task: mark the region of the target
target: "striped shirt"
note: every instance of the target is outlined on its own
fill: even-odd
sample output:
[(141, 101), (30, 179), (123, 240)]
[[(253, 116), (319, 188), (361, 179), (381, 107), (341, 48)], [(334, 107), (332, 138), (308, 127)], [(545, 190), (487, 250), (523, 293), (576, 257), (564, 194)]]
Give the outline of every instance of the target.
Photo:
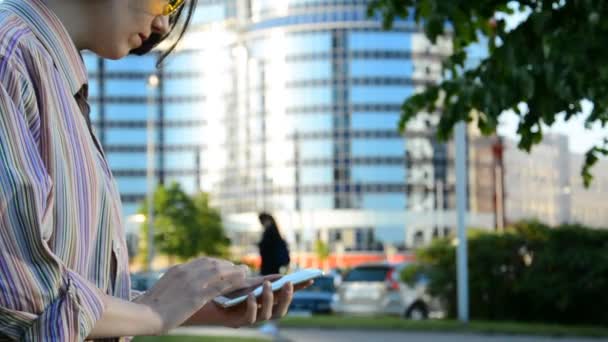
[(82, 341), (87, 337), (103, 311), (101, 293), (125, 299), (130, 297), (128, 261), (120, 198), (114, 179), (102, 152), (75, 97), (87, 83), (87, 74), (81, 57), (61, 22), (40, 0), (5, 0), (0, 5), (0, 339), (46, 341)]

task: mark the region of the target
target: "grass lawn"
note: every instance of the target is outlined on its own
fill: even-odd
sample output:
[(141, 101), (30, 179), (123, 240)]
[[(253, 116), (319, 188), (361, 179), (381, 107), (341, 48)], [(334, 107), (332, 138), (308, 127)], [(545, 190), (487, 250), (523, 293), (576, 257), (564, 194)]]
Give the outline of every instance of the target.
[(133, 340), (135, 342), (267, 342), (268, 340), (255, 339), (251, 338), (229, 337), (207, 336), (157, 336), (153, 337), (138, 337)]
[(409, 321), (398, 317), (371, 317), (313, 316), (311, 317), (288, 317), (281, 320), (281, 327), (308, 328), (347, 329), (370, 329), (437, 332), (460, 332), (490, 334), (540, 335), (545, 336), (570, 336), (593, 337), (608, 337), (608, 328), (588, 326), (570, 326), (529, 323), (473, 321), (466, 325), (454, 320)]

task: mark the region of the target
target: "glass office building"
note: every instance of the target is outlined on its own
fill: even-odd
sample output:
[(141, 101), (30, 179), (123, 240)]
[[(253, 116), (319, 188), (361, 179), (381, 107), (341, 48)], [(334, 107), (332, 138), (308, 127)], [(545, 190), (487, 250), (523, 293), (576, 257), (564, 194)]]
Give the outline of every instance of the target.
[[(246, 245), (258, 239), (259, 229), (256, 213), (263, 210), (275, 213), (288, 239), (302, 246), (317, 238), (352, 249), (377, 248), (387, 243), (398, 245), (412, 244), (420, 232), (442, 233), (454, 223), (454, 177), (449, 160), (453, 149), (434, 140), (433, 135), (437, 117), (421, 114), (402, 136), (397, 130), (400, 108), (404, 99), (440, 78), (440, 60), (450, 52), (448, 41), (432, 46), (412, 21), (399, 20), (392, 31), (382, 31), (379, 20), (366, 18), (366, 0), (200, 0), (193, 26), (180, 48), (160, 70), (154, 70), (155, 56), (134, 57), (112, 62), (85, 56), (90, 73), (95, 125), (122, 192), (126, 216), (132, 214), (146, 193), (146, 117), (154, 114), (157, 129), (157, 182), (179, 181), (187, 191), (203, 190), (212, 194), (213, 203), (221, 209), (234, 243)], [(146, 79), (155, 71), (161, 81), (157, 88), (146, 89)], [(473, 213), (468, 220), (482, 225), (493, 219)]]

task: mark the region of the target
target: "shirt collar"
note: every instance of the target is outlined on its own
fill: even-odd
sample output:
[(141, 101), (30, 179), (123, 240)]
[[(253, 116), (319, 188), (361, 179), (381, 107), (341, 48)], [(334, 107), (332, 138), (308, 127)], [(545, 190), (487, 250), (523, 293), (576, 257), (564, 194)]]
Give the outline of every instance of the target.
[(76, 94), (87, 82), (87, 73), (81, 56), (65, 27), (54, 13), (39, 0), (3, 0), (1, 6), (10, 8), (17, 15), (28, 24), (34, 34), (52, 57), (55, 66), (66, 81), (70, 88), (71, 94)]

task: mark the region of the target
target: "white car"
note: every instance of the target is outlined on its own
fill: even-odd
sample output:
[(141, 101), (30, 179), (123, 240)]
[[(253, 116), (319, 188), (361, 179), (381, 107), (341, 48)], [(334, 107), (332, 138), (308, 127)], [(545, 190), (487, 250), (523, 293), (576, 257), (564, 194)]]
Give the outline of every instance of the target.
[(334, 307), (334, 311), (341, 314), (394, 315), (400, 315), (415, 320), (420, 320), (441, 315), (441, 309), (438, 301), (432, 298), (426, 291), (426, 283), (423, 279), (412, 288), (400, 280), (400, 273), (408, 264), (377, 263), (379, 264), (366, 264), (355, 267), (349, 273), (345, 275), (337, 292), (337, 300)]

